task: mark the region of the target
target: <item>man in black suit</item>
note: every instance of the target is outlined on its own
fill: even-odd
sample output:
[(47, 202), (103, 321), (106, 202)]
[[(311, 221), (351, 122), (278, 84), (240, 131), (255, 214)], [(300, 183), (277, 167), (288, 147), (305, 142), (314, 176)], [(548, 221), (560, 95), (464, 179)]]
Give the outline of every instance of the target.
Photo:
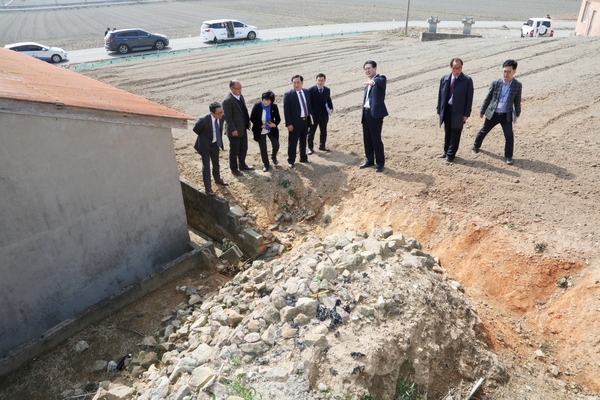
[(250, 116), (242, 92), (242, 84), (237, 80), (232, 80), (229, 84), (230, 92), (223, 98), (223, 107), (226, 130), (230, 143), (229, 161), (232, 174), (238, 176), (243, 175), (241, 170), (252, 170), (255, 168), (246, 164), (246, 158), (248, 147), (248, 142), (247, 131), (250, 127)]
[(223, 116), (223, 109), (220, 103), (214, 102), (209, 105), (209, 113), (204, 115), (199, 118), (194, 125), (193, 130), (198, 136), (194, 146), (195, 150), (201, 155), (203, 167), (202, 170), (203, 179), (206, 195), (213, 196), (217, 195), (212, 190), (210, 176), (210, 163), (212, 160), (213, 170), (213, 176), (216, 183), (225, 186), (229, 185), (220, 177), (219, 156), (219, 148), (223, 149), (221, 120)]
[(317, 126), (320, 130), (319, 150), (330, 152), (330, 149), (326, 147), (327, 131), (327, 127), (329, 116), (333, 111), (333, 106), (330, 94), (330, 89), (325, 86), (326, 78), (325, 74), (319, 73), (316, 77), (316, 84), (308, 89), (312, 105), (313, 117), (313, 121), (308, 134), (308, 155), (313, 154), (314, 138), (317, 128)]
[(480, 112), (480, 118), (486, 117), (483, 127), (477, 134), (472, 151), (473, 154), (477, 154), (486, 135), (499, 123), (502, 127), (505, 138), (505, 143), (504, 156), (508, 165), (513, 165), (513, 156), (514, 142), (513, 123), (516, 123), (521, 111), (521, 102), (522, 84), (514, 78), (518, 63), (514, 60), (510, 59), (503, 62), (503, 77), (492, 82), (487, 95), (482, 105)]
[(440, 158), (444, 158), (446, 163), (452, 163), (459, 147), (461, 135), (463, 127), (471, 113), (474, 90), (473, 80), (470, 77), (462, 73), (463, 61), (459, 58), (453, 58), (450, 63), (451, 73), (444, 75), (441, 79), (438, 94), (437, 114), (439, 115), (440, 126), (444, 123), (444, 130), (445, 134), (444, 143), (444, 152), (436, 157)]
[(312, 112), (310, 97), (307, 89), (303, 89), (303, 77), (299, 75), (292, 76), (293, 89), (284, 93), (284, 113), (285, 123), (288, 130), (288, 167), (293, 169), (296, 158), (296, 147), (300, 142), (300, 162), (305, 163), (309, 163), (308, 157), (306, 151), (308, 128), (310, 123)]
[(363, 138), (366, 157), (366, 161), (360, 165), (361, 169), (376, 165), (376, 172), (383, 172), (385, 162), (384, 151), (384, 146), (381, 137), (383, 118), (389, 114), (384, 102), (386, 89), (386, 77), (377, 73), (377, 64), (374, 60), (369, 60), (364, 63), (363, 67), (369, 80), (364, 83), (364, 90), (361, 122), (363, 126)]

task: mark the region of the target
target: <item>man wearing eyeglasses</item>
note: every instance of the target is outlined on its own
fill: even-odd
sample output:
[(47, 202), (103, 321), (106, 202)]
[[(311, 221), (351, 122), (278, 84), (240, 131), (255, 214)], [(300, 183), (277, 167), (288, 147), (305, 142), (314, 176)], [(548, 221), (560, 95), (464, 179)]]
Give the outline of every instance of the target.
[(212, 162), (213, 169), (212, 174), (216, 183), (226, 187), (229, 184), (220, 177), (219, 154), (219, 149), (223, 149), (222, 134), (222, 125), (223, 109), (220, 103), (214, 102), (209, 105), (209, 113), (202, 116), (195, 123), (193, 130), (198, 136), (193, 148), (201, 155), (203, 168), (202, 169), (203, 182), (205, 187), (205, 193), (210, 196), (216, 195), (211, 186), (210, 171), (210, 163)]
[(374, 60), (369, 60), (364, 63), (363, 68), (368, 79), (363, 85), (364, 87), (361, 122), (363, 126), (363, 137), (366, 159), (364, 163), (360, 165), (361, 169), (374, 166), (376, 167), (376, 172), (383, 172), (385, 162), (384, 151), (384, 146), (381, 138), (383, 118), (389, 114), (384, 102), (385, 98), (387, 80), (385, 76), (377, 74), (377, 64)]
[(499, 123), (502, 127), (505, 138), (504, 156), (508, 165), (514, 165), (513, 156), (514, 142), (513, 123), (516, 123), (521, 113), (521, 103), (522, 85), (520, 81), (514, 79), (518, 63), (514, 60), (510, 59), (503, 62), (503, 77), (492, 82), (487, 95), (482, 105), (480, 112), (480, 118), (486, 117), (484, 124), (480, 131), (478, 132), (473, 146), (472, 153), (477, 154), (482, 145), (483, 141), (489, 132)]
[(224, 98), (222, 103), (223, 107), (226, 131), (228, 137), (230, 142), (229, 161), (232, 174), (238, 176), (243, 176), (242, 171), (254, 170), (254, 167), (246, 164), (246, 158), (248, 147), (248, 140), (247, 131), (250, 127), (250, 116), (242, 92), (242, 84), (237, 80), (232, 80), (229, 84), (230, 91)]
[(444, 152), (436, 157), (440, 158), (444, 158), (446, 163), (453, 163), (454, 159), (459, 147), (463, 127), (471, 113), (474, 90), (473, 80), (468, 76), (462, 73), (463, 61), (459, 58), (453, 58), (450, 62), (451, 72), (441, 78), (438, 94), (437, 114), (439, 115), (440, 126), (444, 124)]

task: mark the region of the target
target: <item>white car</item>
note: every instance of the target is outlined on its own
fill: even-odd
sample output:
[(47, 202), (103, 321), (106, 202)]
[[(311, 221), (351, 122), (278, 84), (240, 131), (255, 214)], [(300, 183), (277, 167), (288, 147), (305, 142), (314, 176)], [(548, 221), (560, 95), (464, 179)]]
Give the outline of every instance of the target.
[(258, 28), (236, 20), (220, 19), (222, 20), (212, 20), (203, 22), (200, 38), (206, 41), (220, 42), (225, 40), (244, 39), (255, 40), (258, 34)]
[(547, 18), (530, 18), (522, 27), (521, 33), (521, 37), (537, 37), (541, 36), (546, 37), (553, 37), (554, 31), (552, 28), (552, 23), (551, 19)]
[(60, 48), (46, 46), (33, 42), (24, 42), (20, 43), (11, 44), (4, 46), (5, 48), (34, 57), (47, 62), (57, 63), (67, 59), (67, 52)]

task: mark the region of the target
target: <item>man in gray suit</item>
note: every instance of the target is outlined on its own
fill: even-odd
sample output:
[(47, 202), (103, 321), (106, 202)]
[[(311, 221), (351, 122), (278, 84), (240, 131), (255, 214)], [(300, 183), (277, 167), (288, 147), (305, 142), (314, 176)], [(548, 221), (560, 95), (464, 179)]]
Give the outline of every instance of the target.
[(472, 151), (473, 154), (477, 154), (485, 137), (497, 124), (501, 124), (505, 138), (505, 145), (504, 154), (507, 165), (513, 165), (513, 159), (514, 137), (512, 124), (516, 122), (521, 113), (521, 102), (522, 84), (514, 78), (518, 63), (514, 60), (510, 59), (503, 62), (503, 77), (492, 82), (487, 95), (482, 105), (480, 112), (480, 118), (486, 117), (483, 127), (477, 134)]
[(439, 116), (440, 127), (444, 123), (445, 140), (444, 138), (444, 152), (436, 157), (440, 158), (445, 158), (445, 163), (452, 163), (458, 150), (462, 131), (465, 123), (470, 116), (472, 107), (474, 88), (472, 79), (468, 76), (462, 73), (463, 61), (459, 58), (453, 58), (450, 62), (451, 72), (441, 78), (438, 94), (437, 112)]
[(252, 170), (255, 168), (246, 164), (245, 160), (248, 148), (248, 142), (247, 131), (250, 127), (250, 117), (242, 92), (242, 84), (237, 80), (232, 80), (229, 84), (230, 91), (224, 98), (222, 103), (223, 107), (226, 131), (228, 137), (230, 142), (230, 149), (229, 156), (230, 168), (233, 175), (239, 176), (243, 175), (241, 170)]
[(203, 167), (202, 170), (203, 180), (206, 194), (210, 196), (217, 195), (211, 190), (210, 167), (211, 160), (213, 167), (213, 176), (216, 183), (225, 186), (229, 185), (220, 177), (219, 154), (219, 149), (223, 149), (222, 136), (222, 126), (221, 121), (223, 114), (223, 108), (219, 102), (212, 102), (209, 107), (210, 113), (204, 115), (199, 118), (194, 125), (193, 130), (198, 136), (193, 148), (201, 155)]

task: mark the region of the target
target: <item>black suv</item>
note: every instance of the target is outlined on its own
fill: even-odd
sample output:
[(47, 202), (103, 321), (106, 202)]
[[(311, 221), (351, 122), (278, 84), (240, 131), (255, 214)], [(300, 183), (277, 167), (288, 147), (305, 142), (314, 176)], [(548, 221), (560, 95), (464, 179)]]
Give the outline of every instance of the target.
[(124, 29), (108, 32), (104, 39), (106, 51), (117, 52), (124, 54), (134, 50), (151, 49), (162, 50), (169, 44), (169, 40), (167, 36), (159, 34), (150, 33), (140, 29)]

